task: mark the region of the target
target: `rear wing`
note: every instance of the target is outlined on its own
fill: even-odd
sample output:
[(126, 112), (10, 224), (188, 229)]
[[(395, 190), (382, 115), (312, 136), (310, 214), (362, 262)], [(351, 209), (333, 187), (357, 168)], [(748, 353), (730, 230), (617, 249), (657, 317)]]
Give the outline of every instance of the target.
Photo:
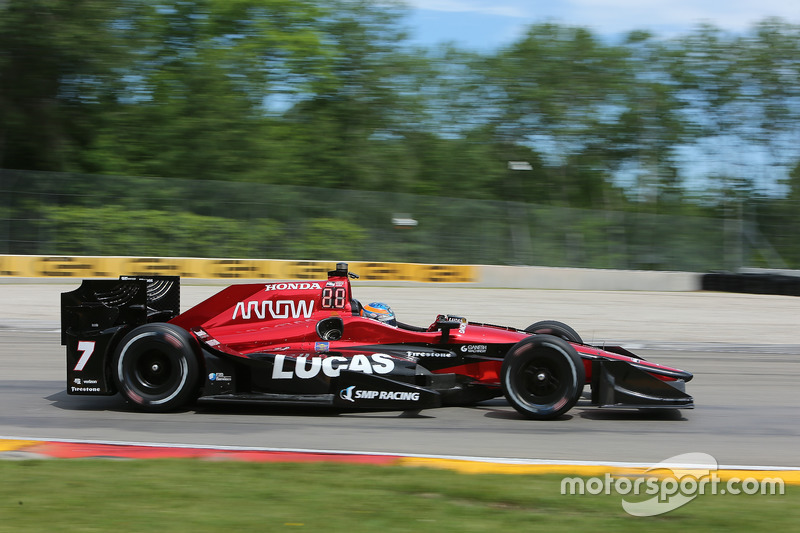
[(127, 325), (135, 326), (154, 321), (167, 321), (180, 313), (180, 276), (120, 276), (119, 280), (83, 280), (81, 286), (74, 291), (61, 293), (61, 344), (65, 346), (67, 336), (89, 331), (99, 331), (117, 326)]
[(180, 314), (180, 278), (176, 276), (122, 276), (117, 280), (83, 280), (80, 288), (61, 294), (61, 344), (66, 346), (67, 380), (67, 392), (71, 394), (112, 394), (116, 392), (109, 370), (109, 360), (115, 346), (126, 333), (135, 327), (146, 323), (167, 321)]

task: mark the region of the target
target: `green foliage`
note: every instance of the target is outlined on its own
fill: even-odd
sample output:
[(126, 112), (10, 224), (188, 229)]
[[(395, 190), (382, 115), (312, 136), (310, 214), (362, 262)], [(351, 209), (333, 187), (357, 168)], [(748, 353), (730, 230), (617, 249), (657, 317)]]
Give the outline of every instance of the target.
[(85, 0), (78, 2), (61, 2), (57, 0), (8, 0), (0, 4), (0, 167), (54, 170), (64, 170), (80, 164), (81, 154), (91, 141), (93, 128), (103, 120), (101, 111), (115, 87), (106, 85), (113, 67), (125, 54), (117, 37), (109, 24), (119, 13), (115, 2), (107, 0)]
[[(427, 263), (524, 264), (602, 268), (633, 268), (700, 271), (723, 268), (731, 237), (725, 233), (730, 221), (711, 217), (714, 209), (685, 209), (680, 215), (654, 214), (643, 211), (582, 209), (552, 205), (382, 192), (356, 191), (201, 180), (135, 178), (0, 171), (0, 253), (21, 254), (177, 256), (419, 262)], [(416, 227), (394, 225), (392, 218), (408, 217), (417, 221)], [(445, 191), (459, 191), (457, 179)], [(781, 251), (792, 244), (780, 239)]]
[(300, 235), (293, 240), (289, 249), (290, 256), (299, 259), (314, 259), (325, 258), (333, 260), (338, 257), (357, 257), (362, 255), (362, 247), (367, 240), (367, 230), (351, 222), (327, 217), (308, 219), (303, 225)]
[[(800, 254), (791, 230), (800, 224), (795, 181), (788, 173), (800, 160), (797, 139), (800, 110), (800, 26), (769, 18), (736, 35), (706, 24), (666, 41), (637, 30), (617, 44), (600, 38), (589, 29), (550, 23), (533, 25), (506, 48), (483, 54), (443, 46), (428, 50), (409, 47), (405, 38), (406, 8), (402, 2), (359, 0), (100, 0), (6, 0), (0, 3), (0, 168), (70, 172), (81, 178), (39, 177), (31, 189), (11, 187), (22, 196), (6, 218), (7, 249), (36, 253), (40, 243), (67, 235), (64, 249), (99, 250), (116, 238), (81, 236), (70, 226), (24, 224), (31, 217), (88, 218), (84, 211), (53, 213), (51, 195), (59, 194), (59, 208), (116, 206), (154, 225), (177, 196), (191, 202), (187, 215), (212, 217), (227, 238), (206, 237), (189, 246), (177, 241), (196, 234), (171, 228), (150, 232), (141, 248), (215, 255), (226, 249), (267, 254), (328, 255), (330, 246), (310, 236), (313, 224), (329, 233), (331, 222), (309, 222), (309, 218), (352, 222), (339, 237), (348, 253), (397, 258), (475, 258), (485, 262), (552, 261), (567, 264), (666, 264), (654, 254), (623, 260), (620, 254), (634, 253), (635, 228), (609, 229), (602, 216), (550, 241), (511, 251), (494, 240), (520, 239), (534, 228), (509, 230), (511, 215), (496, 215), (492, 202), (521, 202), (543, 207), (602, 209), (616, 213), (741, 218), (754, 260), (779, 266), (798, 265)], [(411, 234), (371, 228), (364, 237), (350, 213), (309, 205), (302, 217), (291, 214), (310, 200), (269, 204), (272, 213), (257, 212), (260, 200), (222, 182), (290, 186), (270, 192), (298, 200), (294, 186), (482, 200), (483, 225), (458, 219), (476, 239), (445, 239), (435, 218)], [(280, 220), (280, 243), (254, 248), (257, 238), (234, 236), (246, 221)], [(118, 176), (205, 180), (209, 186), (164, 185), (133, 195), (138, 183)], [(455, 218), (448, 200), (430, 204), (450, 226)], [(580, 244), (602, 239), (603, 234), (626, 244), (602, 247)], [(529, 161), (531, 171), (509, 172), (507, 162)], [(576, 243), (585, 249), (581, 253), (564, 252)], [(685, 241), (678, 250), (700, 248)], [(85, 175), (111, 176), (97, 182)]]
[[(459, 197), (553, 202), (567, 206), (613, 205), (620, 197), (617, 185), (627, 179), (638, 197), (644, 189), (658, 205), (661, 193), (682, 194), (686, 184), (687, 146), (710, 156), (720, 135), (732, 150), (748, 145), (770, 152), (783, 166), (795, 164), (799, 156), (791, 141), (798, 118), (800, 29), (779, 20), (765, 20), (743, 35), (729, 35), (709, 25), (669, 41), (657, 41), (644, 32), (634, 32), (621, 44), (608, 44), (586, 28), (538, 23), (503, 50), (481, 55), (447, 47), (430, 50), (409, 49), (405, 44), (403, 3), (338, 0), (200, 0), (163, 2), (86, 0), (68, 6), (52, 0), (7, 0), (0, 18), (0, 80), (14, 80), (0, 85), (0, 167), (238, 181), (449, 195), (446, 184), (459, 181)], [(552, 186), (509, 186), (504, 164), (513, 158), (531, 161), (537, 168), (533, 182)], [(710, 175), (730, 174), (730, 168), (704, 160)]]
[(179, 210), (171, 212), (168, 206), (165, 210), (130, 210), (122, 206), (108, 205), (101, 207), (53, 207), (45, 210), (43, 229), (50, 234), (52, 239), (60, 243), (60, 251), (65, 254), (88, 255), (110, 255), (206, 257), (245, 257), (261, 254), (280, 256), (286, 251), (282, 242), (284, 231), (282, 225), (270, 219), (240, 220), (218, 217), (199, 215)]

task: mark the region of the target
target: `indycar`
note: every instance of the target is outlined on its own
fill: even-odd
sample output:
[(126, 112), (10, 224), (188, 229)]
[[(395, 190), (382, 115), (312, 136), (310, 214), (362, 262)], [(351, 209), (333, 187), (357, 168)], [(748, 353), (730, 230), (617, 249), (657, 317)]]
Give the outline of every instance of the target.
[(354, 298), (348, 264), (339, 262), (324, 280), (233, 284), (181, 314), (179, 276), (122, 276), (118, 279), (84, 279), (78, 289), (61, 294), (61, 342), (66, 348), (67, 393), (77, 395), (112, 395), (118, 393), (141, 410), (159, 412), (186, 408), (198, 400), (267, 402), (277, 404), (329, 406), (338, 409), (393, 410), (412, 411), (443, 406), (471, 405), (502, 396), (524, 417), (540, 420), (559, 418), (576, 405), (588, 385), (590, 405), (606, 408), (693, 408), (693, 398), (685, 393), (685, 383), (694, 377), (689, 372), (649, 362), (619, 346), (596, 346), (584, 343), (577, 331), (563, 323), (546, 319), (522, 329), (467, 321), (465, 317), (439, 314), (428, 327), (376, 320), (364, 312), (365, 306)]

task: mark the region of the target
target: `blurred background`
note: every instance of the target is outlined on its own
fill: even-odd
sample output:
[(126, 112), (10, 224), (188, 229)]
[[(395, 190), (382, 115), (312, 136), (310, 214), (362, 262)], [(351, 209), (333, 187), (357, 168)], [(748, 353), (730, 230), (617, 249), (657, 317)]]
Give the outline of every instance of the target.
[(406, 2), (356, 0), (163, 0), (0, 0), (0, 254), (176, 256), (500, 264), (701, 271), (747, 267), (800, 268), (800, 26), (781, 18), (765, 18), (733, 31), (704, 22), (658, 34), (646, 28), (610, 33), (554, 21), (525, 24), (501, 41), (488, 41), (490, 26), (450, 43), (428, 41), (418, 33), (430, 13)]

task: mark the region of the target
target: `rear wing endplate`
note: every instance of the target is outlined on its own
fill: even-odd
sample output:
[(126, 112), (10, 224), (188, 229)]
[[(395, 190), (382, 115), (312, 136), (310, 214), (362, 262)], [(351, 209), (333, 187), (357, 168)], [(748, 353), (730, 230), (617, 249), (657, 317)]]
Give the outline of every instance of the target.
[(61, 295), (61, 344), (66, 346), (67, 392), (71, 394), (113, 394), (115, 389), (109, 368), (110, 354), (121, 337), (138, 325), (158, 321), (168, 321), (180, 313), (180, 282), (178, 276), (122, 276), (117, 280), (84, 280), (79, 288)]

